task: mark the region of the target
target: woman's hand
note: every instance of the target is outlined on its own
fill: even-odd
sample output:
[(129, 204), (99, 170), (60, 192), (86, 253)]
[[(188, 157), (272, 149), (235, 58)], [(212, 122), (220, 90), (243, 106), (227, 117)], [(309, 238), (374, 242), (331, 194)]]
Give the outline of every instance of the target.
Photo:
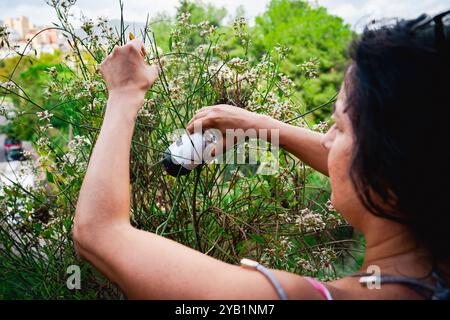
[(156, 80), (159, 74), (159, 67), (155, 65), (149, 66), (145, 60), (146, 53), (142, 42), (138, 40), (134, 40), (123, 46), (116, 47), (110, 55), (104, 60), (100, 66), (100, 71), (105, 80), (109, 94), (110, 99), (113, 98), (121, 101), (125, 101), (133, 106), (133, 112), (137, 112), (144, 102), (145, 94), (149, 88)]
[(201, 125), (202, 129), (207, 129), (212, 128), (220, 130), (224, 134), (226, 133), (226, 129), (241, 129), (245, 131), (249, 129), (267, 129), (271, 127), (270, 123), (272, 119), (266, 116), (245, 110), (241, 108), (229, 105), (217, 105), (215, 106), (205, 107), (197, 111), (195, 115), (188, 124), (186, 129), (189, 133), (193, 133), (195, 126)]

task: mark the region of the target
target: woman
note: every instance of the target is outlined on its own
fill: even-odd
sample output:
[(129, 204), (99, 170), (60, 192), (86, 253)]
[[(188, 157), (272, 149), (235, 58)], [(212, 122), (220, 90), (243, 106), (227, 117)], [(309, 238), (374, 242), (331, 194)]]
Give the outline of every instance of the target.
[(117, 49), (101, 64), (101, 71), (107, 84), (109, 96), (105, 117), (79, 197), (74, 226), (74, 239), (78, 253), (121, 287), (129, 298), (169, 299), (278, 299), (283, 292), (290, 299), (448, 299), (450, 295), (448, 284), (450, 279), (449, 260), (450, 255), (448, 231), (450, 225), (448, 157), (444, 152), (448, 145), (450, 96), (448, 77), (450, 73), (450, 31), (441, 24), (443, 15), (433, 22), (423, 16), (415, 20), (405, 21), (371, 30), (367, 28), (360, 39), (352, 44), (351, 61), (334, 110), (335, 123), (325, 136), (232, 106), (214, 106), (201, 109), (187, 126), (190, 132), (196, 124), (224, 131), (228, 128), (279, 130), (281, 145), (310, 166), (330, 177), (333, 205), (352, 226), (364, 234), (366, 241), (365, 257), (361, 272), (372, 269), (381, 271), (380, 283), (364, 282), (364, 277), (350, 276), (324, 284), (312, 279), (273, 269), (271, 280), (254, 270), (222, 262), (163, 237), (133, 228), (130, 223), (129, 166), (130, 146), (136, 115), (144, 100), (144, 94), (158, 77), (158, 67), (146, 65), (142, 58), (143, 46), (137, 40)]

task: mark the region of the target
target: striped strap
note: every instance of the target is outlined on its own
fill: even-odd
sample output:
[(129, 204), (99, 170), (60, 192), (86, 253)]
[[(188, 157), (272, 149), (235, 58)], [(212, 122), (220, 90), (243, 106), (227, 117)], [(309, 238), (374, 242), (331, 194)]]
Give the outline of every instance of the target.
[(333, 300), (333, 298), (331, 295), (331, 294), (327, 288), (319, 281), (310, 277), (304, 277), (304, 279), (310, 283), (316, 290), (318, 290), (321, 295), (327, 300)]
[(288, 300), (287, 294), (285, 292), (280, 283), (271, 271), (262, 265), (255, 261), (245, 258), (240, 261), (241, 266), (250, 269), (256, 270), (263, 274), (269, 281), (276, 291), (278, 295), (281, 300)]

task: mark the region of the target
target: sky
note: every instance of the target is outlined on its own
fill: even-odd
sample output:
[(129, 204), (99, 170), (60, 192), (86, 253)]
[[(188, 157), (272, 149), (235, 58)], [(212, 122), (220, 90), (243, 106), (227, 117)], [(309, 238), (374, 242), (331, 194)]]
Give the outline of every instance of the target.
[[(403, 18), (413, 18), (424, 12), (431, 14), (450, 9), (450, 0), (310, 0), (327, 8), (330, 13), (340, 16), (356, 30), (361, 29), (363, 25), (373, 19), (398, 17)], [(46, 5), (45, 0), (0, 0), (0, 21), (8, 17), (27, 15), (35, 25), (47, 25), (56, 20), (55, 16), (51, 8)], [(127, 21), (145, 22), (148, 13), (152, 16), (159, 12), (174, 13), (179, 0), (124, 0), (125, 6), (125, 17)], [(81, 11), (88, 17), (106, 16), (112, 19), (119, 17), (119, 9), (118, 0), (78, 0), (76, 6), (76, 13)], [(241, 4), (245, 9), (247, 16), (250, 20), (263, 12), (270, 0), (202, 0), (220, 6), (224, 6), (232, 15)]]

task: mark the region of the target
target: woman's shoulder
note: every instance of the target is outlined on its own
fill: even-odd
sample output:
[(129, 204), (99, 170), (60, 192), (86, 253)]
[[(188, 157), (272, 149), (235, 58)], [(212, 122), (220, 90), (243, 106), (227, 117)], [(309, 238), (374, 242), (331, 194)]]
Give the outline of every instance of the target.
[(366, 299), (407, 300), (430, 299), (446, 300), (450, 299), (450, 288), (448, 274), (435, 265), (430, 271), (425, 274), (417, 275), (406, 275), (399, 272), (385, 272), (377, 276), (362, 273), (360, 274), (354, 274), (338, 280), (329, 283), (330, 291), (334, 293), (335, 299)]
[[(425, 277), (410, 277), (393, 272), (387, 272), (380, 276), (379, 282), (365, 274), (356, 274), (344, 277), (335, 281), (323, 282), (309, 277), (301, 276), (278, 270), (273, 270), (285, 289), (289, 299), (304, 299), (309, 300), (313, 299), (344, 300), (411, 300), (430, 299), (435, 295), (437, 286), (435, 280), (431, 274)], [(444, 289), (449, 290), (447, 285)]]

